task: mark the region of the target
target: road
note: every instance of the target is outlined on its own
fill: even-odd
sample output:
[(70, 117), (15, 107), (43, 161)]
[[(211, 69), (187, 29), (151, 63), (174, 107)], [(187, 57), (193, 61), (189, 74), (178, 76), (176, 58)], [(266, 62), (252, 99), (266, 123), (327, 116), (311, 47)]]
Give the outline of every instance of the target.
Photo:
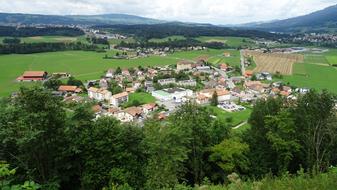
[(245, 63), (244, 65), (245, 61), (243, 54), (243, 51), (245, 50), (240, 50), (240, 54), (241, 58), (240, 57), (241, 63), (241, 68), (242, 76), (246, 75), (245, 74)]
[(230, 80), (226, 72), (213, 66), (211, 66), (214, 70), (218, 72), (223, 78), (224, 76), (224, 78), (227, 82), (229, 88), (231, 89), (235, 88), (235, 85), (231, 79)]

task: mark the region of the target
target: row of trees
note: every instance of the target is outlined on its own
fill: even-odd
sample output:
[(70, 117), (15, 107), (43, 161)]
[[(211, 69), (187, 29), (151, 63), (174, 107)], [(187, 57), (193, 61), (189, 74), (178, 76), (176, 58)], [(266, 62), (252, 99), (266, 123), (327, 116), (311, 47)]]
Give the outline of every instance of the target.
[(20, 37), (41, 36), (79, 36), (84, 35), (84, 33), (81, 29), (77, 28), (67, 27), (42, 27), (44, 28), (38, 27), (21, 27), (19, 28), (11, 26), (0, 26), (0, 36), (16, 37)]
[(19, 54), (29, 54), (33, 53), (50, 52), (60, 51), (71, 50), (80, 50), (91, 51), (95, 51), (99, 48), (95, 45), (87, 44), (79, 42), (75, 43), (50, 43), (44, 42), (46, 43), (23, 43), (19, 44), (15, 43), (7, 44), (0, 44), (0, 54), (14, 54), (12, 53)]
[(245, 177), (262, 177), (271, 172), (277, 176), (286, 172), (294, 173), (301, 168), (310, 171), (318, 172), (326, 170), (330, 164), (337, 164), (337, 158), (335, 152), (337, 145), (335, 136), (337, 132), (334, 96), (326, 92), (320, 93), (312, 92), (302, 97), (297, 101), (291, 102), (281, 99), (271, 99), (259, 101), (254, 108), (252, 115), (249, 121), (253, 127), (241, 136), (232, 132), (221, 118), (214, 119), (206, 108), (200, 107), (191, 103), (184, 105), (169, 117), (165, 123), (153, 119), (147, 120), (143, 127), (131, 124), (123, 124), (112, 118), (102, 118), (95, 120), (91, 108), (83, 104), (75, 106), (73, 110), (65, 109), (61, 99), (52, 96), (48, 91), (38, 88), (26, 89), (22, 88), (16, 98), (9, 100), (3, 100), (0, 104), (0, 151), (0, 160), (5, 160), (17, 169), (16, 181), (21, 182), (30, 179), (42, 185), (42, 189), (101, 189), (105, 187), (113, 189), (154, 189), (174, 188), (179, 184), (193, 185), (207, 182), (217, 184), (228, 183), (227, 176), (233, 172)]
[(187, 48), (192, 46), (194, 47), (198, 46), (211, 48), (216, 49), (230, 48), (225, 44), (220, 42), (206, 42), (208, 43), (201, 42), (192, 38), (187, 38), (189, 39), (177, 40), (171, 40), (164, 42), (160, 42), (142, 41), (134, 43), (128, 43), (123, 41), (116, 47), (129, 48), (134, 48), (134, 49), (139, 47), (142, 48), (163, 48), (167, 47), (172, 48)]

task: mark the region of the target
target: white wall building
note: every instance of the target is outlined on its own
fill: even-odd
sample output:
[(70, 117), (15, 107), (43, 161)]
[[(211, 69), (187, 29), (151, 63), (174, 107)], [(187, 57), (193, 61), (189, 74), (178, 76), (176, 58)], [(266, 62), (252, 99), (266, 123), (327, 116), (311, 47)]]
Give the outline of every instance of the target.
[(90, 87), (88, 90), (88, 94), (89, 98), (94, 99), (98, 101), (110, 100), (112, 93), (109, 91), (105, 89), (99, 89), (94, 87)]
[(193, 91), (188, 89), (180, 88), (169, 88), (171, 89), (167, 89), (155, 91), (152, 92), (152, 96), (153, 96), (157, 99), (161, 101), (172, 101), (170, 100), (180, 101), (184, 98), (193, 96)]
[(110, 104), (116, 106), (114, 107), (118, 107), (123, 103), (128, 101), (128, 94), (127, 92), (123, 92), (118, 94), (113, 95), (110, 99)]

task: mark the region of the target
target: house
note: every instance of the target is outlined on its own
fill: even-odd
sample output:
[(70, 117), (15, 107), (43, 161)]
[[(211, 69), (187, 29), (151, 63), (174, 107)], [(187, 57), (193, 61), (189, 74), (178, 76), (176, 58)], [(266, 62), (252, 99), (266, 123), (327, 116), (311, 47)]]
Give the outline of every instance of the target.
[(227, 71), (228, 67), (228, 65), (224, 63), (223, 63), (219, 65), (220, 70), (225, 71)]
[(166, 79), (162, 79), (158, 80), (158, 83), (163, 86), (166, 85), (172, 84), (176, 84), (176, 79), (174, 78), (170, 78)]
[(214, 89), (205, 89), (199, 92), (198, 95), (202, 95), (206, 97), (210, 100), (213, 96), (215, 92), (216, 93), (218, 97), (218, 102), (226, 102), (230, 101), (231, 97), (231, 96), (230, 92), (224, 89), (216, 89), (212, 88)]
[(71, 77), (71, 74), (64, 72), (60, 72), (56, 73), (52, 73), (52, 77), (61, 78), (67, 78)]
[(106, 74), (106, 76), (105, 74), (106, 78), (113, 78), (114, 76), (115, 71), (113, 69), (109, 69)]
[(260, 81), (247, 81), (244, 83), (244, 87), (245, 87), (250, 90), (254, 92), (255, 93), (263, 93), (265, 91), (264, 86)]
[(207, 66), (200, 66), (196, 67), (197, 71), (198, 71), (202, 73), (212, 73), (211, 67)]
[(224, 57), (230, 57), (231, 55), (231, 53), (229, 52), (225, 52), (223, 53)]
[(17, 81), (23, 82), (21, 81), (29, 81), (27, 82), (34, 81), (42, 81), (46, 79), (48, 74), (47, 72), (43, 71), (25, 71), (22, 76), (19, 77), (18, 76)]
[(193, 91), (191, 90), (186, 89), (182, 88), (169, 88), (171, 89), (167, 89), (155, 91), (152, 92), (152, 96), (161, 101), (173, 101), (171, 100), (178, 101), (176, 102), (182, 101), (183, 98), (190, 97), (193, 95)]
[(131, 75), (128, 69), (123, 69), (122, 71), (122, 75), (125, 76), (131, 76)]
[(176, 69), (179, 73), (179, 71), (188, 70), (192, 69), (193, 63), (193, 62), (185, 60), (181, 60), (183, 61), (179, 61), (177, 64), (177, 69)]
[(202, 94), (198, 94), (196, 100), (197, 103), (202, 105), (207, 104), (209, 103), (210, 99), (210, 98)]
[(248, 78), (253, 76), (253, 71), (251, 70), (246, 70), (244, 74), (245, 77)]
[(77, 87), (78, 86), (71, 86), (65, 85), (61, 85), (60, 87), (59, 85), (58, 91), (68, 93), (78, 93), (82, 92), (82, 89)]
[(103, 78), (103, 80), (102, 78), (99, 82), (99, 87), (102, 88), (107, 89), (108, 87), (108, 81), (107, 80)]
[(182, 87), (187, 86), (197, 86), (197, 84), (196, 80), (182, 80), (184, 81), (179, 81), (178, 84), (180, 86), (184, 86)]
[(94, 87), (90, 87), (88, 90), (88, 94), (89, 98), (94, 99), (98, 101), (110, 100), (112, 93), (109, 91), (105, 89), (99, 89)]
[(110, 104), (116, 106), (114, 107), (118, 107), (125, 102), (127, 102), (129, 97), (127, 92), (123, 92), (118, 94), (113, 95), (110, 99)]
[(157, 108), (157, 107), (156, 103), (151, 103), (143, 105), (142, 104), (143, 113), (146, 115), (150, 113), (151, 112), (155, 111)]
[(142, 112), (143, 113), (141, 108), (139, 107), (131, 107), (129, 108), (128, 108), (115, 114), (114, 116), (119, 120), (122, 122), (132, 122), (136, 119), (142, 116)]
[(124, 90), (128, 93), (134, 93), (135, 91), (136, 90), (132, 87), (128, 87)]

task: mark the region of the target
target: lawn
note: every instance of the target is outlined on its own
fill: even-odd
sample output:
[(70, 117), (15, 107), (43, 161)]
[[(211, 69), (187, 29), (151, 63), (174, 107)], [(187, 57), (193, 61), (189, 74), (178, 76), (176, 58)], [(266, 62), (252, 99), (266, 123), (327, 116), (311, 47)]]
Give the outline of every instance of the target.
[(183, 36), (175, 35), (176, 36), (171, 36), (164, 38), (155, 38), (148, 40), (151, 42), (161, 43), (162, 42), (166, 42), (170, 40), (174, 41), (177, 40), (182, 40), (187, 39)]
[(106, 53), (102, 53), (81, 51), (74, 51), (56, 52), (20, 55), (16, 54), (8, 55), (0, 55), (0, 96), (7, 96), (12, 92), (17, 90), (22, 84), (26, 85), (26, 83), (18, 83), (14, 80), (25, 71), (30, 70), (43, 70), (50, 73), (57, 72), (69, 72), (77, 78), (82, 80), (97, 79), (104, 74), (105, 71), (110, 68), (115, 68), (119, 67), (124, 68), (136, 67), (140, 65), (145, 66), (160, 66), (174, 64), (179, 60), (185, 58), (190, 59), (194, 59), (202, 55), (207, 55), (211, 56), (223, 52), (223, 50), (206, 50), (202, 51), (177, 52), (166, 57), (152, 56), (144, 58), (126, 60), (104, 59), (105, 54), (112, 55), (116, 53), (116, 51), (110, 51)]
[[(214, 113), (214, 115), (218, 117), (218, 118), (235, 127), (236, 126), (248, 120), (252, 111), (250, 108), (247, 108), (246, 110), (238, 112), (227, 112), (217, 107), (211, 106), (206, 107), (212, 112)], [(233, 120), (230, 122), (228, 122), (228, 120)], [(230, 118), (232, 119), (227, 119)]]
[(130, 107), (134, 101), (139, 101), (137, 102), (141, 105), (151, 103), (155, 103), (156, 99), (150, 94), (148, 93), (141, 92), (137, 93), (133, 93), (129, 95), (129, 101), (125, 104), (127, 105), (123, 105), (126, 107)]
[(294, 64), (294, 74), (291, 76), (284, 76), (284, 82), (288, 82), (292, 85), (300, 87), (305, 87), (314, 88), (318, 90), (327, 89), (332, 92), (337, 93), (337, 69), (331, 66), (326, 66), (311, 64), (303, 63), (299, 63), (301, 64)]

